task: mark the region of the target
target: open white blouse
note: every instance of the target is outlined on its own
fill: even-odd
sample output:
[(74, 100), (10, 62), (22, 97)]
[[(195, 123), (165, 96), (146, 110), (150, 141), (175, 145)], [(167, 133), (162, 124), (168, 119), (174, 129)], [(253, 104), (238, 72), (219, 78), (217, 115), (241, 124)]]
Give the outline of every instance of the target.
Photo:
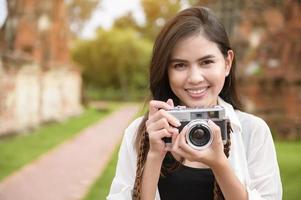
[[(282, 199), (282, 187), (275, 149), (271, 133), (269, 128), (265, 122), (260, 118), (250, 114), (232, 109), (234, 108), (219, 97), (218, 104), (224, 107), (226, 111), (226, 115), (230, 120), (233, 131), (231, 134), (231, 146), (230, 155), (228, 159), (237, 177), (246, 188), (248, 192), (249, 200), (278, 200)], [(130, 200), (132, 199), (131, 195), (134, 184), (136, 171), (137, 155), (134, 145), (137, 130), (142, 120), (142, 116), (130, 124), (130, 126), (126, 129), (120, 149), (116, 171), (107, 200)], [(156, 200), (160, 200), (160, 196), (157, 188)]]

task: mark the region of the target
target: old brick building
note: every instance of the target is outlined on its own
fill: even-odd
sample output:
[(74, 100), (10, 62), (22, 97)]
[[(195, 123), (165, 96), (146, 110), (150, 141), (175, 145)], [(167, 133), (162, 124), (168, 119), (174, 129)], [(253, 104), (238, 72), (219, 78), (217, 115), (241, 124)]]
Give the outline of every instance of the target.
[(29, 128), (33, 128), (44, 122), (62, 120), (70, 116), (77, 115), (81, 112), (81, 75), (79, 71), (73, 67), (69, 57), (69, 47), (70, 35), (64, 0), (43, 1), (37, 0), (8, 0), (8, 16), (4, 25), (0, 30), (0, 132), (0, 136), (14, 132), (21, 132)]
[(239, 85), (239, 90), (242, 97), (242, 103), (246, 111), (253, 113), (262, 117), (267, 121), (274, 134), (281, 137), (290, 139), (301, 138), (301, 33), (301, 2), (298, 0), (268, 0), (264, 1), (260, 0), (242, 0), (224, 1), (220, 0), (216, 1), (198, 0), (199, 4), (208, 6), (220, 17), (229, 35), (234, 48), (237, 62)]
[(258, 20), (242, 21), (238, 28), (238, 32), (236, 36), (241, 41), (237, 41), (239, 51), (239, 55), (243, 58), (239, 64), (240, 74), (240, 90), (243, 94), (244, 98), (243, 102), (247, 110), (258, 114), (265, 118), (268, 122), (273, 130), (281, 137), (290, 138), (301, 138), (301, 41), (301, 4), (297, 1), (290, 1), (283, 1), (284, 5), (280, 8), (268, 7), (262, 11), (261, 20), (262, 25), (258, 27)]
[(1, 31), (1, 47), (0, 52), (4, 58), (8, 57), (8, 59), (13, 56), (22, 59), (22, 58), (30, 59), (36, 62), (45, 64), (51, 67), (56, 67), (50, 62), (69, 63), (69, 52), (68, 48), (70, 35), (69, 28), (67, 25), (65, 9), (63, 0), (44, 1), (34, 0), (10, 0), (8, 3), (8, 7), (9, 15), (4, 27)]

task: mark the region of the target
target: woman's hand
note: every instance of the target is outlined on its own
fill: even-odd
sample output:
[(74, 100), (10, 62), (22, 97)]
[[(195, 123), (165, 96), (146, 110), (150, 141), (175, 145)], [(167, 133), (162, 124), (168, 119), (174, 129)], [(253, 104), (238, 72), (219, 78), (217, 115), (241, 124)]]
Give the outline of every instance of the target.
[(224, 162), (226, 158), (226, 157), (223, 151), (223, 144), (221, 136), (220, 128), (213, 121), (209, 120), (208, 119), (208, 124), (213, 134), (213, 141), (210, 146), (202, 150), (196, 150), (191, 147), (186, 143), (185, 134), (186, 133), (188, 128), (185, 126), (182, 130), (180, 134), (174, 134), (173, 137), (173, 142), (171, 152), (181, 156), (188, 160), (192, 162), (194, 161), (199, 162), (201, 162), (208, 166), (212, 168), (221, 163), (218, 162)]
[(170, 98), (167, 102), (152, 100), (149, 104), (149, 114), (148, 119), (146, 122), (146, 129), (149, 136), (150, 149), (149, 150), (148, 156), (153, 156), (155, 157), (163, 160), (164, 157), (168, 149), (165, 144), (165, 143), (162, 139), (165, 137), (171, 137), (174, 133), (178, 133), (178, 129), (174, 127), (176, 127), (180, 126), (180, 123), (178, 119), (168, 113), (166, 110), (170, 110), (174, 107), (173, 102)]

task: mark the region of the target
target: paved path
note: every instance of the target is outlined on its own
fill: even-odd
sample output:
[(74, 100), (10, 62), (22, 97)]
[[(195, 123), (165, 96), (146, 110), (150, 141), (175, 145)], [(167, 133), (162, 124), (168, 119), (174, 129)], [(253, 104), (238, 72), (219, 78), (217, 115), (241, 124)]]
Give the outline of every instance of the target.
[(114, 149), (119, 143), (122, 137), (122, 134), (125, 128), (133, 118), (138, 110), (138, 106), (132, 105), (128, 105), (115, 112), (100, 122), (85, 130), (76, 137), (64, 143), (46, 154), (39, 159), (28, 165), (12, 175), (5, 179), (0, 184), (0, 200), (79, 200), (85, 195), (94, 181), (104, 169), (112, 154)]

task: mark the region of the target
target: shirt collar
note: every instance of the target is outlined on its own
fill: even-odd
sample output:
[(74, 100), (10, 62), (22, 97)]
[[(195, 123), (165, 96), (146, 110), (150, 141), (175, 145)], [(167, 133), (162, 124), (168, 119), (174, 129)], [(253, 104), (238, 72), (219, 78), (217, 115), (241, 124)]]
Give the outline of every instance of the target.
[(240, 133), (242, 130), (241, 124), (234, 109), (232, 105), (226, 102), (220, 97), (218, 97), (218, 105), (219, 105), (225, 108), (225, 113), (226, 117), (230, 120), (231, 125), (234, 130), (236, 130), (234, 129), (238, 130)]

